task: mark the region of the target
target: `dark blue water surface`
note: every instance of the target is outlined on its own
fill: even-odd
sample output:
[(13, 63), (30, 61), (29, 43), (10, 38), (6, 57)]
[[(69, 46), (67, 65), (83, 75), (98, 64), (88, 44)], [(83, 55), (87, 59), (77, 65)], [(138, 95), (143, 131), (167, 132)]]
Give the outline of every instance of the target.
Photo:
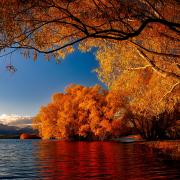
[(50, 180), (65, 179), (69, 180), (78, 179), (84, 180), (87, 179), (108, 179), (131, 180), (168, 179), (172, 180), (176, 179), (180, 179), (180, 161), (165, 160), (148, 150), (142, 145), (133, 143), (129, 144), (124, 144), (113, 142), (72, 142), (37, 140), (0, 140), (0, 179), (31, 179), (29, 180), (38, 179), (46, 179)]

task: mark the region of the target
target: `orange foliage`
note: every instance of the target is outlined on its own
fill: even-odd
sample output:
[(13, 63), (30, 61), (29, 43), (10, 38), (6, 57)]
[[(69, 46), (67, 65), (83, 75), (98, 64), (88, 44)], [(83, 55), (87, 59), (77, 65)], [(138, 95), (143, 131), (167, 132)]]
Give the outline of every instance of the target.
[[(1, 0), (0, 9), (0, 35), (1, 39), (0, 44), (0, 49), (12, 48), (25, 49), (24, 55), (28, 57), (31, 51), (34, 53), (34, 61), (37, 58), (38, 52), (45, 53), (46, 57), (49, 58), (48, 54), (52, 54), (59, 63), (59, 58), (63, 58), (69, 53), (73, 51), (73, 44), (80, 42), (79, 47), (83, 50), (87, 50), (95, 46), (99, 48), (101, 52), (104, 52), (103, 45), (107, 50), (108, 48), (117, 49), (113, 44), (118, 44), (118, 54), (121, 56), (125, 54), (130, 55), (141, 56), (145, 53), (144, 57), (148, 63), (152, 65), (155, 70), (159, 70), (169, 76), (179, 78), (178, 68), (177, 64), (180, 56), (179, 51), (179, 17), (178, 15), (180, 10), (178, 1), (174, 1), (164, 0), (165, 1), (145, 0), (128, 1), (122, 0), (63, 0), (28, 0), (24, 1), (20, 0)], [(136, 64), (136, 58), (132, 61)], [(169, 72), (169, 65), (171, 67)]]
[[(91, 87), (85, 87), (78, 85), (70, 85), (65, 91), (65, 93), (57, 93), (53, 95), (51, 103), (46, 106), (42, 107), (39, 113), (34, 120), (34, 125), (39, 131), (42, 138), (47, 139), (52, 138), (63, 139), (75, 139), (80, 137), (87, 139), (105, 139), (113, 135), (114, 121), (117, 121), (114, 116), (115, 110), (116, 112), (116, 107), (111, 98), (112, 96), (109, 92), (103, 89), (98, 85)], [(122, 128), (117, 123), (115, 129)], [(116, 136), (121, 135), (121, 132), (116, 131)]]

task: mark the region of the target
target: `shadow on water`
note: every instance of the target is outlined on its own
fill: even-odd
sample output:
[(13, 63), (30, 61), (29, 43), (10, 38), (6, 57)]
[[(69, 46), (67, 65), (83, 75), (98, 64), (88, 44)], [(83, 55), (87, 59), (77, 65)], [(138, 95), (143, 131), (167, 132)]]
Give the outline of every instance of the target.
[(176, 161), (164, 161), (156, 154), (139, 144), (132, 143), (130, 144), (124, 144), (113, 142), (73, 142), (53, 141), (31, 140), (2, 140), (0, 143), (0, 179), (45, 179), (52, 180), (65, 179), (69, 180), (78, 179), (114, 179), (127, 180), (172, 179), (180, 179), (180, 162)]

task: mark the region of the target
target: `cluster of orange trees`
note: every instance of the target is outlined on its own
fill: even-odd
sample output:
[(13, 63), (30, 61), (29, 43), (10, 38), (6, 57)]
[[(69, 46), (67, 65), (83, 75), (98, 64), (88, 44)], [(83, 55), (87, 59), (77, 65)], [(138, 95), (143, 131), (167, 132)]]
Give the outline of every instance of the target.
[[(147, 140), (155, 140), (169, 138), (175, 138), (180, 137), (179, 115), (179, 103), (176, 103), (172, 106), (161, 109), (155, 113), (146, 109), (149, 107), (141, 107), (138, 103), (134, 106), (129, 102), (128, 96), (117, 97), (116, 91), (110, 91), (102, 89), (100, 86), (96, 85), (92, 87), (87, 87), (79, 85), (71, 85), (67, 88), (66, 88), (64, 93), (57, 93), (53, 95), (50, 103), (46, 106), (42, 106), (39, 112), (33, 121), (34, 128), (38, 130), (40, 136), (44, 139), (53, 139), (51, 138), (70, 140), (104, 140), (114, 138), (116, 138), (133, 133), (138, 133), (143, 138)], [(164, 107), (164, 103), (158, 105)]]
[(123, 111), (123, 106), (121, 109), (122, 113), (117, 119), (115, 115), (116, 109), (116, 101), (113, 101), (112, 96), (109, 92), (103, 89), (98, 85), (91, 87), (86, 87), (78, 85), (70, 85), (65, 91), (65, 93), (57, 93), (53, 95), (52, 100), (47, 106), (42, 106), (38, 115), (34, 119), (34, 126), (39, 130), (40, 136), (44, 139), (56, 138), (57, 139), (90, 139), (103, 140), (112, 137), (117, 137), (123, 134), (127, 134), (130, 129), (123, 119), (124, 119), (126, 115), (125, 111)]

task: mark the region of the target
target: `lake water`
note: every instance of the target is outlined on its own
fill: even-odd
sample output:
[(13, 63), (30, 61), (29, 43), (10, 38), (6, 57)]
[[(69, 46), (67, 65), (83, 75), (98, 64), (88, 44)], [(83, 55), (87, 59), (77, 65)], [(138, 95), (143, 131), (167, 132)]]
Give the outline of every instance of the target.
[(180, 179), (180, 162), (178, 161), (164, 160), (153, 153), (146, 150), (143, 145), (135, 144), (124, 144), (113, 142), (71, 142), (53, 141), (31, 140), (0, 140), (0, 179), (31, 179), (29, 180), (38, 179), (46, 179), (51, 180), (66, 179), (68, 180), (79, 179), (83, 180), (88, 179), (108, 179), (131, 180), (167, 179), (171, 180)]

